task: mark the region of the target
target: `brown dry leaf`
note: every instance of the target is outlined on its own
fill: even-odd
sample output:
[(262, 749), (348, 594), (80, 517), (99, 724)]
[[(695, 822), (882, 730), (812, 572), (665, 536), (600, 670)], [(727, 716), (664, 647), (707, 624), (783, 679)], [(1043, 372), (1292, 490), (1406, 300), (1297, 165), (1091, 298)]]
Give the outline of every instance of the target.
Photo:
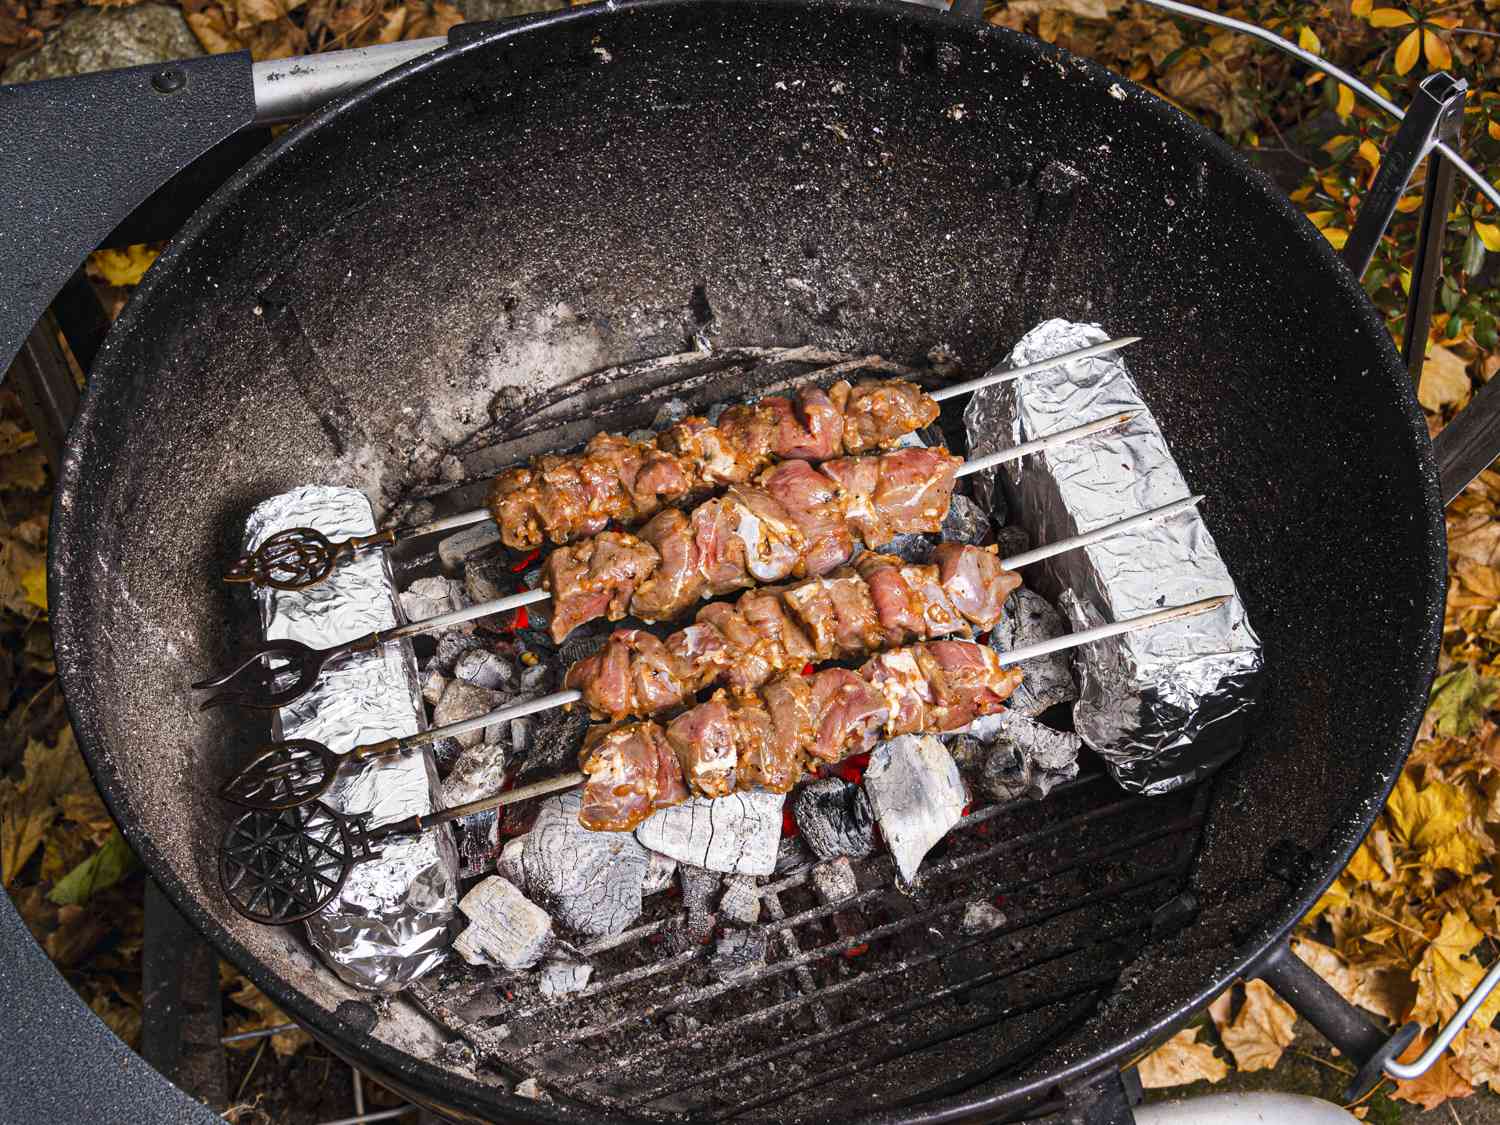
[(106, 912), (75, 905), (68, 905), (58, 908), (57, 927), (42, 943), (50, 959), (57, 965), (66, 967), (76, 965), (90, 954), (111, 932), (113, 924)]
[[(1466, 1097), (1474, 1092), (1473, 1087), (1460, 1077), (1454, 1068), (1451, 1055), (1445, 1053), (1425, 1075), (1411, 1082), (1398, 1082), (1390, 1096), (1395, 1099), (1416, 1103), (1426, 1109), (1433, 1109), (1448, 1099)], [(1410, 1062), (1426, 1049), (1428, 1039), (1424, 1036), (1417, 1039), (1399, 1059), (1403, 1062)]]
[(1233, 1055), (1237, 1069), (1246, 1072), (1275, 1067), (1285, 1049), (1293, 1041), (1296, 1012), (1291, 1006), (1276, 996), (1273, 990), (1261, 980), (1251, 980), (1245, 983), (1244, 1002), (1232, 1024), (1224, 1026), (1215, 1015), (1223, 1044)]
[(12, 454), (36, 445), (37, 440), (35, 434), (29, 430), (24, 430), (14, 421), (6, 419), (0, 421), (0, 456)]
[(30, 617), (47, 608), (46, 591), (46, 558), (44, 549), (31, 546), (18, 537), (0, 532), (0, 605), (21, 617)]
[(1418, 400), (1424, 408), (1437, 413), (1447, 406), (1461, 406), (1468, 402), (1471, 390), (1466, 361), (1443, 346), (1434, 344), (1431, 348), (1424, 363), (1418, 391)]
[(1147, 1088), (1162, 1088), (1183, 1085), (1201, 1080), (1213, 1083), (1222, 1080), (1228, 1073), (1228, 1065), (1215, 1055), (1212, 1046), (1196, 1041), (1201, 1028), (1191, 1027), (1179, 1032), (1141, 1061), (1138, 1068), (1143, 1085)]
[(1310, 939), (1298, 937), (1292, 940), (1292, 952), (1348, 1001), (1354, 1002), (1361, 980), (1361, 971), (1349, 966), (1335, 950), (1328, 946)]
[(47, 483), (47, 473), (45, 453), (35, 444), (0, 458), (0, 492), (14, 491), (33, 492), (43, 489)]
[(75, 787), (89, 785), (87, 770), (74, 742), (71, 729), (65, 727), (57, 742), (51, 745), (38, 741), (29, 742), (23, 758), (23, 776), (19, 783), (8, 781), (0, 783), (0, 886), (9, 886), (39, 846), (59, 811), (54, 801)]
[(184, 10), (186, 21), (205, 51), (210, 54), (226, 53), (243, 49), (244, 45), (231, 29), (226, 13), (221, 7), (211, 6), (200, 10)]
[[(256, 1014), (232, 1019), (228, 1025), (232, 1034), (258, 1030), (290, 1022), (290, 1018), (253, 983), (226, 965), (221, 969), (221, 983), (238, 985), (229, 995), (230, 1001)], [(299, 1028), (272, 1035), (270, 1044), (279, 1056), (286, 1057), (295, 1054), (311, 1042), (310, 1036)], [(256, 1047), (258, 1042), (251, 1040), (227, 1045), (237, 1050)]]
[(1059, 12), (1079, 16), (1088, 19), (1107, 19), (1112, 12), (1124, 6), (1124, 0), (1010, 0), (1007, 6), (1010, 11), (1024, 15), (1052, 12)]
[(1468, 588), (1491, 602), (1500, 601), (1500, 570), (1466, 559), (1459, 559), (1455, 567), (1459, 577)]
[(1448, 537), (1450, 559), (1469, 559), (1485, 565), (1500, 565), (1500, 522), (1487, 513), (1481, 512), (1463, 519), (1449, 522)]
[(1487, 1085), (1495, 1092), (1500, 1093), (1500, 1030), (1488, 1027), (1471, 1025), (1455, 1042), (1453, 1068), (1462, 1079), (1476, 1088)]

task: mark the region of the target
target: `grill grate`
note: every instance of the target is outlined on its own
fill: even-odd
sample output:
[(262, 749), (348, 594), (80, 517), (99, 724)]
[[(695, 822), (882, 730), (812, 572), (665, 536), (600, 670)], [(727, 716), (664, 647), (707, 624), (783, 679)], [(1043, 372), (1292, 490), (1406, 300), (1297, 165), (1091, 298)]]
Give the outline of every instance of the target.
[[(721, 980), (707, 967), (711, 944), (671, 953), (663, 936), (683, 917), (678, 899), (664, 894), (647, 901), (656, 915), (637, 927), (582, 947), (595, 969), (594, 983), (577, 994), (550, 1000), (539, 995), (530, 976), (451, 963), (413, 987), (412, 997), (446, 1028), (472, 1042), (484, 1062), (536, 1077), (554, 1096), (650, 1116), (708, 1121), (805, 1117), (855, 1107), (868, 1110), (961, 1091), (1027, 1062), (1084, 1018), (1111, 991), (1149, 936), (1154, 911), (1184, 888), (1203, 818), (1206, 789), (1149, 799), (1124, 796), (1099, 773), (1058, 788), (1046, 802), (1015, 802), (974, 810), (927, 860), (914, 895), (894, 890), (891, 859), (883, 854), (855, 864), (860, 891), (830, 906), (816, 900), (806, 868), (770, 878), (760, 889), (768, 963)], [(960, 925), (967, 905), (982, 900), (997, 904), (1006, 921), (990, 931), (966, 935)]]

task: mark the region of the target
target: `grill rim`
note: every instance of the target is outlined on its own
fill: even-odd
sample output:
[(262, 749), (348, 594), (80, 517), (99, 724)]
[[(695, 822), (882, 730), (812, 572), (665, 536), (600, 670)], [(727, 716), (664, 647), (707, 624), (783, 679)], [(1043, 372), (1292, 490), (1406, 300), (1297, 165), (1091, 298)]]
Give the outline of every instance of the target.
[[(183, 226), (132, 298), (101, 349), (69, 440), (54, 499), (48, 554), (48, 592), (58, 644), (57, 663), (68, 711), (93, 779), (128, 841), (185, 918), (334, 1054), (366, 1070), (402, 1095), (479, 1115), (493, 1114), (498, 1100), (512, 1119), (543, 1122), (572, 1121), (579, 1107), (553, 1109), (460, 1076), (350, 1027), (282, 981), (193, 897), (130, 809), (128, 788), (116, 763), (100, 750), (101, 736), (79, 701), (91, 700), (90, 637), (78, 631), (72, 585), (63, 577), (68, 561), (86, 559), (92, 524), (83, 463), (96, 430), (108, 428), (106, 399), (134, 378), (131, 370), (115, 370), (116, 343), (150, 315), (151, 298), (187, 248), (286, 151), (311, 143), (321, 127), (376, 100), (387, 90), (465, 56), (573, 24), (603, 23), (681, 9), (718, 12), (822, 9), (831, 20), (852, 12), (950, 31), (960, 24), (952, 14), (893, 0), (611, 0), (608, 4), (520, 18), (510, 25), (475, 34), (384, 74), (357, 92), (326, 106), (271, 144), (235, 174)], [(1386, 352), (1385, 370), (1369, 372), (1367, 378), (1391, 380), (1406, 392), (1400, 399), (1421, 485), (1425, 521), (1422, 589), (1412, 598), (1415, 613), (1425, 613), (1427, 627), (1392, 691), (1404, 700), (1389, 766), (1373, 797), (1352, 808), (1321, 841), (1321, 856), (1283, 900), (1285, 913), (1238, 938), (1233, 953), (1186, 1004), (1088, 1056), (979, 1099), (951, 1098), (908, 1113), (881, 1111), (857, 1119), (869, 1125), (1007, 1119), (1087, 1077), (1137, 1054), (1189, 1020), (1233, 980), (1250, 975), (1272, 946), (1284, 940), (1357, 850), (1396, 782), (1421, 720), (1441, 641), (1448, 550), (1438, 474), (1425, 422), (1405, 370), (1373, 304), (1325, 239), (1307, 239), (1329, 286)], [(1243, 177), (1269, 217), (1307, 226), (1288, 198), (1219, 137), (1156, 98), (1137, 106), (1162, 128), (1185, 136), (1206, 158)], [(1108, 81), (1138, 92), (1137, 85), (1095, 63), (1023, 35), (975, 22), (974, 33), (1009, 41), (1008, 48), (1048, 63), (1064, 62), (1089, 83)], [(596, 1120), (634, 1124), (645, 1119), (613, 1115)]]

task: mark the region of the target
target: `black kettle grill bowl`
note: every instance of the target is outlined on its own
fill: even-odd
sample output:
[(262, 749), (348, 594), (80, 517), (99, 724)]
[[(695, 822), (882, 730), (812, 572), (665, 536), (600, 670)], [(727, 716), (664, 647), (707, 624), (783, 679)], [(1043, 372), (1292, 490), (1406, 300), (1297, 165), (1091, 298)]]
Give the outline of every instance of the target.
[[(837, 1115), (946, 1119), (1010, 1111), (1103, 1063), (1119, 1062), (1204, 1003), (1290, 927), (1360, 841), (1398, 773), (1422, 710), (1440, 633), (1444, 534), (1426, 429), (1388, 334), (1356, 282), (1288, 201), (1209, 133), (1116, 75), (1027, 38), (899, 4), (663, 3), (566, 12), (497, 31), (390, 75), (304, 124), (245, 169), (196, 215), (153, 269), (102, 349), (71, 443), (54, 514), (50, 579), (58, 662), (80, 742), (112, 809), (155, 878), (216, 945), (283, 1006), (360, 1065), (422, 1098), (484, 1117), (546, 1118), (558, 1112), (451, 1074), (400, 1029), (373, 1038), (333, 1011), (350, 994), (288, 933), (238, 920), (216, 889), (213, 854), (229, 811), (211, 796), (263, 728), (263, 717), (197, 714), (186, 684), (250, 640), (250, 610), (218, 581), (250, 505), (307, 480), (378, 486), (405, 476), (413, 435), (474, 432), (502, 382), (515, 401), (608, 363), (672, 351), (711, 312), (718, 344), (815, 343), (909, 358), (941, 342), (976, 368), (995, 362), (1038, 319), (1062, 315), (1145, 337), (1128, 359), (1212, 527), (1264, 642), (1270, 690), (1247, 750), (1214, 780), (1191, 882), (1198, 918), (1149, 942), (1113, 992), (1039, 1056), (974, 1088), (895, 1110), (853, 1103)], [(603, 390), (552, 408), (591, 427), (630, 424), (631, 404)], [(495, 438), (525, 429), (524, 409)]]

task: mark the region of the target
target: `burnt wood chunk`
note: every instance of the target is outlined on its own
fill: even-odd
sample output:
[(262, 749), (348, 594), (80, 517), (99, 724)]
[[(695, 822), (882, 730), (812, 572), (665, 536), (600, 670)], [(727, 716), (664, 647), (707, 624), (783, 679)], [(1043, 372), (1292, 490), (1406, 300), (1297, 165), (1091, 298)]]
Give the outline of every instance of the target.
[(555, 942), (551, 917), (507, 880), (498, 876), (489, 876), (460, 900), (459, 908), (471, 923), (454, 943), (453, 950), (472, 966), (497, 965), (514, 970), (529, 969), (538, 963)]
[(894, 858), (902, 881), (911, 882), (927, 852), (960, 820), (965, 802), (964, 787), (957, 767), (943, 744), (929, 736), (904, 736), (879, 745), (872, 754), (864, 776), (864, 786), (882, 834)]
[(647, 847), (682, 862), (720, 872), (753, 875), (770, 874), (774, 869), (781, 830), (781, 811), (785, 796), (761, 790), (734, 793), (718, 799), (694, 798), (682, 804), (658, 811), (636, 829), (636, 838)]
[(561, 927), (580, 935), (599, 937), (621, 932), (641, 914), (642, 890), (648, 864), (648, 852), (629, 833), (591, 832), (578, 822), (581, 797), (577, 790), (544, 799), (522, 854), (528, 892), (554, 915)]
[(1077, 775), (1082, 741), (1075, 733), (1057, 731), (1015, 712), (1006, 711), (984, 720), (992, 747), (980, 773), (980, 785), (989, 794), (1001, 800), (1016, 799), (1024, 795), (1038, 800), (1044, 798), (1054, 786)]
[(835, 776), (814, 781), (801, 787), (793, 798), (793, 815), (802, 839), (818, 858), (825, 860), (843, 856), (865, 858), (874, 851), (874, 815), (864, 789)]
[(725, 918), (744, 925), (752, 925), (758, 921), (761, 913), (761, 897), (755, 876), (731, 875), (724, 880), (724, 889), (719, 902), (719, 913)]
[[(1041, 595), (1023, 586), (1013, 591), (1004, 604), (1001, 618), (991, 632), (990, 646), (1002, 653), (1027, 645), (1060, 636), (1070, 631), (1061, 613)], [(1079, 694), (1072, 670), (1071, 652), (1061, 651), (1029, 660), (1018, 665), (1025, 678), (1007, 702), (1008, 709), (1034, 719), (1052, 706), (1077, 700)]]

